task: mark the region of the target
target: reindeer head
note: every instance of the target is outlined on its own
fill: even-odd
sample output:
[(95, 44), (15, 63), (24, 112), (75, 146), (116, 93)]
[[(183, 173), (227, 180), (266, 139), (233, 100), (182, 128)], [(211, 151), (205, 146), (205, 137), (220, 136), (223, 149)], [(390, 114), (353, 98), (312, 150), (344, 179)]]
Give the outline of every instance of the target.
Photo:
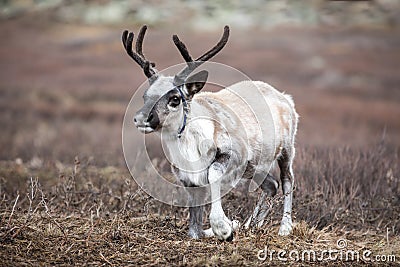
[(132, 32), (124, 31), (122, 37), (122, 41), (125, 49), (128, 54), (143, 70), (148, 79), (150, 86), (143, 95), (144, 101), (143, 107), (139, 109), (134, 117), (134, 123), (139, 130), (144, 133), (149, 133), (163, 129), (169, 131), (176, 131), (179, 137), (184, 130), (186, 123), (186, 117), (190, 107), (190, 102), (194, 95), (200, 91), (204, 86), (208, 77), (208, 72), (204, 70), (191, 75), (194, 70), (202, 64), (214, 56), (224, 47), (227, 42), (229, 34), (229, 27), (225, 26), (223, 35), (219, 42), (211, 49), (195, 60), (192, 59), (184, 43), (180, 41), (177, 35), (173, 35), (173, 40), (179, 51), (187, 64), (185, 68), (174, 76), (164, 76), (158, 73), (153, 62), (147, 61), (142, 51), (142, 44), (147, 27), (145, 24), (140, 30), (136, 42), (136, 52), (133, 52), (132, 46), (134, 35)]

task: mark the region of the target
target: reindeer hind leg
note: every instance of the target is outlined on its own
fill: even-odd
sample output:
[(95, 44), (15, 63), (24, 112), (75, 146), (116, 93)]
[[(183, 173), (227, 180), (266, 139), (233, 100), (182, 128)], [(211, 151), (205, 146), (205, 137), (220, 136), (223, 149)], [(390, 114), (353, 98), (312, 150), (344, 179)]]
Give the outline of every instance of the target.
[(268, 203), (267, 201), (269, 197), (274, 197), (277, 193), (278, 187), (279, 189), (279, 184), (275, 178), (271, 174), (267, 174), (267, 176), (259, 187), (263, 190), (262, 191), (252, 215), (245, 224), (245, 228), (256, 227), (261, 228), (264, 224), (265, 218), (271, 211), (272, 207), (272, 203)]
[(278, 164), (280, 169), (280, 177), (282, 185), (282, 188), (284, 196), (283, 211), (283, 215), (280, 228), (278, 234), (282, 236), (289, 235), (292, 230), (292, 220), (291, 216), (292, 210), (293, 188), (293, 184), (294, 180), (293, 176), (292, 165), (294, 154), (294, 147), (290, 150), (286, 149), (282, 149), (282, 154), (278, 160)]

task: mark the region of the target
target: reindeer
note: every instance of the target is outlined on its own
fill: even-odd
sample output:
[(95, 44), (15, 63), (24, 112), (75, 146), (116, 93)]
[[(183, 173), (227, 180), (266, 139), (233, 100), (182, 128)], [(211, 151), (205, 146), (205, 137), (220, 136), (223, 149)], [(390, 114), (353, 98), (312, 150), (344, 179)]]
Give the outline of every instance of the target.
[[(202, 237), (215, 236), (221, 240), (232, 241), (235, 230), (239, 227), (239, 222), (230, 220), (225, 214), (221, 202), (221, 192), (222, 182), (226, 180), (233, 181), (245, 176), (256, 180), (262, 191), (263, 196), (258, 203), (251, 219), (247, 224), (258, 225), (263, 222), (267, 212), (261, 210), (265, 206), (264, 199), (276, 195), (279, 184), (273, 176), (269, 174), (272, 165), (277, 162), (280, 169), (280, 178), (284, 195), (283, 214), (278, 234), (284, 236), (290, 234), (292, 227), (293, 170), (292, 165), (295, 152), (294, 144), (298, 118), (291, 96), (278, 91), (271, 86), (261, 81), (243, 81), (230, 86), (215, 93), (209, 92), (200, 92), (205, 85), (208, 77), (208, 71), (204, 70), (192, 74), (198, 67), (221, 51), (226, 44), (229, 36), (229, 27), (225, 26), (222, 37), (216, 45), (197, 59), (193, 59), (185, 45), (177, 36), (173, 34), (173, 41), (186, 63), (186, 67), (174, 76), (163, 76), (156, 69), (154, 63), (146, 59), (142, 50), (143, 39), (147, 28), (145, 24), (140, 30), (136, 42), (135, 53), (132, 49), (134, 34), (125, 30), (122, 35), (122, 42), (127, 53), (143, 70), (150, 85), (143, 95), (144, 104), (134, 116), (134, 123), (140, 132), (147, 134), (154, 132), (161, 134), (161, 138), (165, 145), (174, 175), (186, 187), (196, 187), (209, 186), (211, 197), (211, 209), (209, 217), (211, 228), (203, 231), (203, 206), (197, 204), (202, 195), (189, 197), (191, 204), (189, 208), (189, 236), (196, 239)], [(273, 123), (260, 123), (252, 111), (263, 99), (268, 105)], [(249, 97), (257, 93), (261, 94), (262, 99)]]

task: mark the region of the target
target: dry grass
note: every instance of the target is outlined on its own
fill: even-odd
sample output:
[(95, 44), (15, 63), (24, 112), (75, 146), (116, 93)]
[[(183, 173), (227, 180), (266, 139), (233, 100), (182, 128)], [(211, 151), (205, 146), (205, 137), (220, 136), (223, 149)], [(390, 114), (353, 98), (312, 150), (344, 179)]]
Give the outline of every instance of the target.
[[(98, 168), (76, 159), (73, 166), (47, 166), (46, 176), (41, 177), (41, 170), (25, 164), (10, 162), (1, 162), (1, 229), (0, 234), (1, 246), (0, 261), (5, 265), (169, 265), (260, 265), (270, 260), (260, 261), (257, 254), (267, 246), (269, 251), (282, 249), (303, 251), (310, 249), (320, 252), (326, 249), (337, 249), (336, 243), (339, 238), (346, 239), (348, 243), (347, 249), (362, 251), (368, 248), (374, 254), (394, 255), (399, 259), (400, 184), (397, 152), (388, 151), (383, 143), (365, 151), (339, 150), (299, 150), (295, 171), (297, 178), (294, 206), (296, 227), (290, 237), (278, 237), (277, 232), (281, 214), (281, 199), (279, 195), (274, 201), (275, 208), (262, 229), (240, 230), (233, 243), (224, 243), (213, 239), (191, 240), (187, 237), (187, 211), (160, 203), (143, 193), (132, 180), (126, 170), (110, 167)], [(244, 221), (250, 214), (258, 195), (246, 193), (246, 187), (242, 185), (224, 198), (225, 208), (230, 217)], [(323, 261), (323, 265), (351, 264), (356, 263), (351, 261)], [(291, 261), (290, 265), (303, 265), (302, 261)], [(19, 178), (19, 184), (12, 182), (10, 177)], [(273, 264), (285, 264), (274, 258)], [(372, 263), (360, 261), (368, 265)]]

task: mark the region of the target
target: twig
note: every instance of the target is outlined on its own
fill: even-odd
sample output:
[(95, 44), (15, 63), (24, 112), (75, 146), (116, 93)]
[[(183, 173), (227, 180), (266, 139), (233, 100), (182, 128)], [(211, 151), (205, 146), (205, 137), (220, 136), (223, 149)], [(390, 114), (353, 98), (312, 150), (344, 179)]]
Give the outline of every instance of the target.
[(78, 173), (80, 169), (80, 161), (78, 156), (75, 156), (74, 163), (74, 169), (73, 174), (75, 177)]
[(389, 227), (386, 227), (387, 232), (386, 230), (386, 237), (387, 243), (389, 246)]
[(66, 240), (67, 238), (68, 240), (68, 237), (64, 229), (55, 219), (56, 218), (54, 218), (47, 212), (45, 212), (51, 220), (52, 221), (53, 221), (56, 226), (60, 229), (63, 234)]
[(15, 200), (11, 213), (9, 219), (7, 227), (8, 226), (9, 226), (11, 222), (12, 217), (14, 213), (15, 209), (16, 206), (19, 198), (19, 194), (18, 194)]
[(108, 263), (109, 265), (113, 266), (113, 264), (103, 256), (103, 255), (100, 251), (99, 255), (103, 258), (102, 259)]
[(94, 227), (98, 225), (101, 220), (101, 218), (100, 218), (93, 224), (92, 222), (92, 225), (88, 232), (87, 233), (87, 237), (85, 241), (86, 241), (86, 245), (88, 248), (88, 244), (90, 237), (91, 234), (94, 229)]

